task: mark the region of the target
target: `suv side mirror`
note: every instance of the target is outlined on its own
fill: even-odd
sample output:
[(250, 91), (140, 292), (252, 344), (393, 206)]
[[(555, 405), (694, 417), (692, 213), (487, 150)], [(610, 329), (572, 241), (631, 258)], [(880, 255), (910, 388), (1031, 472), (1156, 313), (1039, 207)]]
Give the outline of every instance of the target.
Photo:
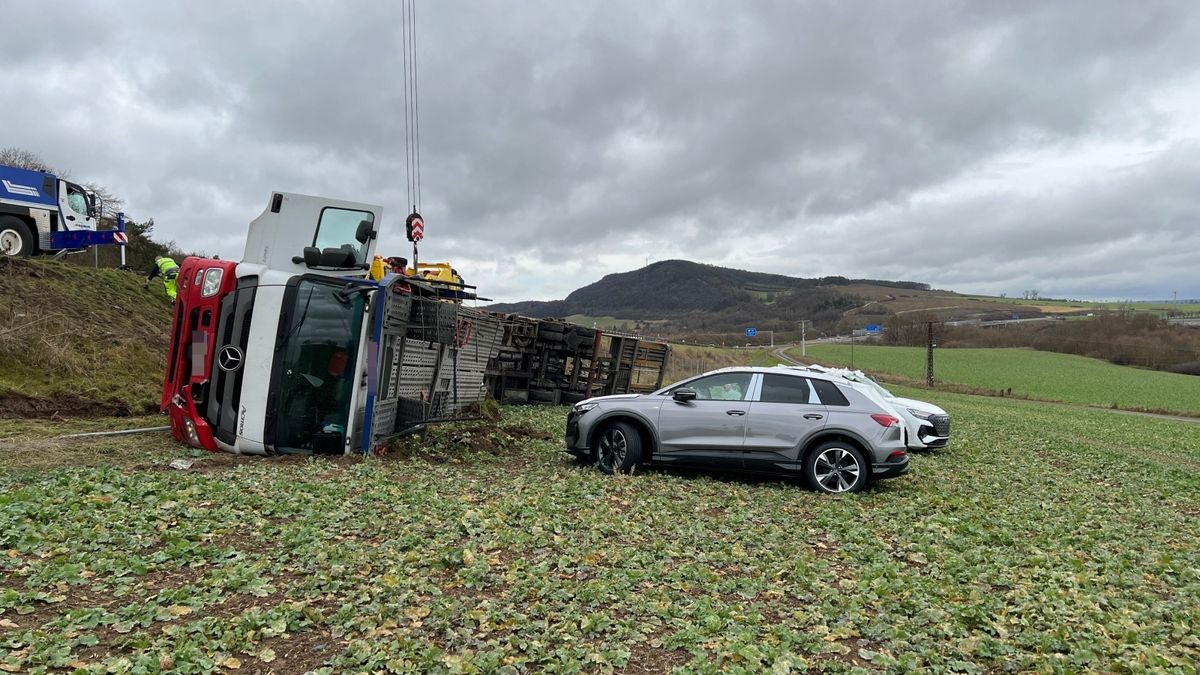
[(683, 403), (689, 402), (697, 399), (698, 395), (695, 390), (688, 388), (681, 388), (673, 391), (673, 399), (678, 402)]

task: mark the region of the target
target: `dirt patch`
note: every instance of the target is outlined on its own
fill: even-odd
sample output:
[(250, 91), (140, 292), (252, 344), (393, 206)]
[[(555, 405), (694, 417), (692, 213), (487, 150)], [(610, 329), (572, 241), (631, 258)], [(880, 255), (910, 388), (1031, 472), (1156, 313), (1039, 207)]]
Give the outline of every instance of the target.
[(445, 463), (466, 455), (483, 455), (499, 457), (528, 456), (526, 441), (533, 439), (551, 439), (553, 435), (524, 425), (500, 426), (490, 422), (483, 421), (474, 423), (449, 423), (432, 426), (418, 433), (395, 440), (378, 453), (394, 459), (420, 458), (436, 463)]
[(267, 639), (262, 642), (258, 654), (263, 654), (263, 650), (270, 649), (274, 654), (274, 658), (269, 662), (264, 662), (257, 658), (249, 661), (245, 660), (239, 672), (256, 674), (287, 673), (302, 673), (317, 669), (332, 657), (341, 651), (344, 643), (333, 638), (328, 626), (313, 626), (310, 630)]
[(193, 584), (210, 570), (206, 565), (196, 567), (184, 567), (150, 572), (140, 577), (134, 577), (129, 580), (136, 582), (137, 586), (145, 592), (145, 597), (154, 597), (164, 590), (169, 589), (176, 589)]
[(861, 657), (859, 653), (860, 649), (872, 651), (880, 651), (878, 646), (863, 638), (845, 638), (832, 641), (847, 651), (843, 653), (825, 653), (817, 656), (815, 660), (819, 663), (837, 663), (854, 668), (858, 668), (870, 671), (878, 669), (871, 662)]
[(558, 437), (554, 434), (525, 425), (501, 426), (501, 430), (513, 437), (540, 440), (554, 440)]
[(84, 418), (107, 417), (125, 417), (148, 414), (154, 411), (157, 407), (150, 405), (137, 409), (116, 399), (100, 400), (92, 400), (69, 394), (56, 395), (52, 398), (11, 394), (0, 394), (0, 419), (8, 418), (27, 419), (52, 419), (65, 417)]
[[(628, 665), (621, 672), (634, 674), (643, 673), (668, 673), (690, 661), (691, 655), (683, 649), (671, 649), (661, 646), (661, 636), (653, 636), (640, 643), (631, 646)], [(655, 646), (654, 642), (660, 642), (659, 646)]]
[(278, 547), (276, 541), (255, 534), (239, 531), (218, 536), (210, 542), (219, 547), (229, 547), (244, 553), (259, 554), (274, 550)]

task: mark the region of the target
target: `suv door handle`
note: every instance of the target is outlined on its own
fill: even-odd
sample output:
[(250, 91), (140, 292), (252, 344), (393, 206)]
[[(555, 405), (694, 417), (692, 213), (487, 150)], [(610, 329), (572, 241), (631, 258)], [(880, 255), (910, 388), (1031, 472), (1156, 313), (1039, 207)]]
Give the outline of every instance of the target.
[(728, 410), (726, 415), (738, 416), (742, 416), (746, 414), (746, 411), (740, 410)]
[(819, 420), (823, 418), (821, 414), (810, 413), (803, 416), (805, 419), (812, 420)]
[(71, 215), (66, 216), (66, 218), (67, 220), (72, 221), (76, 220), (75, 216)]

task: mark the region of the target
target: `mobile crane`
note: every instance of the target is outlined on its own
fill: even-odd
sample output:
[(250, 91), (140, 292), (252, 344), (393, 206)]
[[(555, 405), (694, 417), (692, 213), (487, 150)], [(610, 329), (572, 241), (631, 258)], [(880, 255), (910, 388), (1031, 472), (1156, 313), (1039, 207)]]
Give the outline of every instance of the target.
[(103, 207), (95, 194), (79, 185), (47, 172), (0, 165), (0, 256), (28, 257), (36, 253), (54, 253), (58, 255), (96, 245), (114, 244), (123, 246), (128, 243), (123, 214), (117, 215), (117, 230), (97, 230)]

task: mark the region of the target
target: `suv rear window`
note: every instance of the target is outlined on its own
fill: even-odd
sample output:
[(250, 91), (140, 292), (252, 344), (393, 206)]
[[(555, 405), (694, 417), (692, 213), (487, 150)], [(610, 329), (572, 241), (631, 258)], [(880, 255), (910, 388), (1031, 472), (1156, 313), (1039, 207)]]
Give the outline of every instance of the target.
[(849, 406), (849, 401), (836, 385), (832, 382), (826, 380), (812, 379), (811, 381), (819, 396), (823, 404), (830, 406)]

